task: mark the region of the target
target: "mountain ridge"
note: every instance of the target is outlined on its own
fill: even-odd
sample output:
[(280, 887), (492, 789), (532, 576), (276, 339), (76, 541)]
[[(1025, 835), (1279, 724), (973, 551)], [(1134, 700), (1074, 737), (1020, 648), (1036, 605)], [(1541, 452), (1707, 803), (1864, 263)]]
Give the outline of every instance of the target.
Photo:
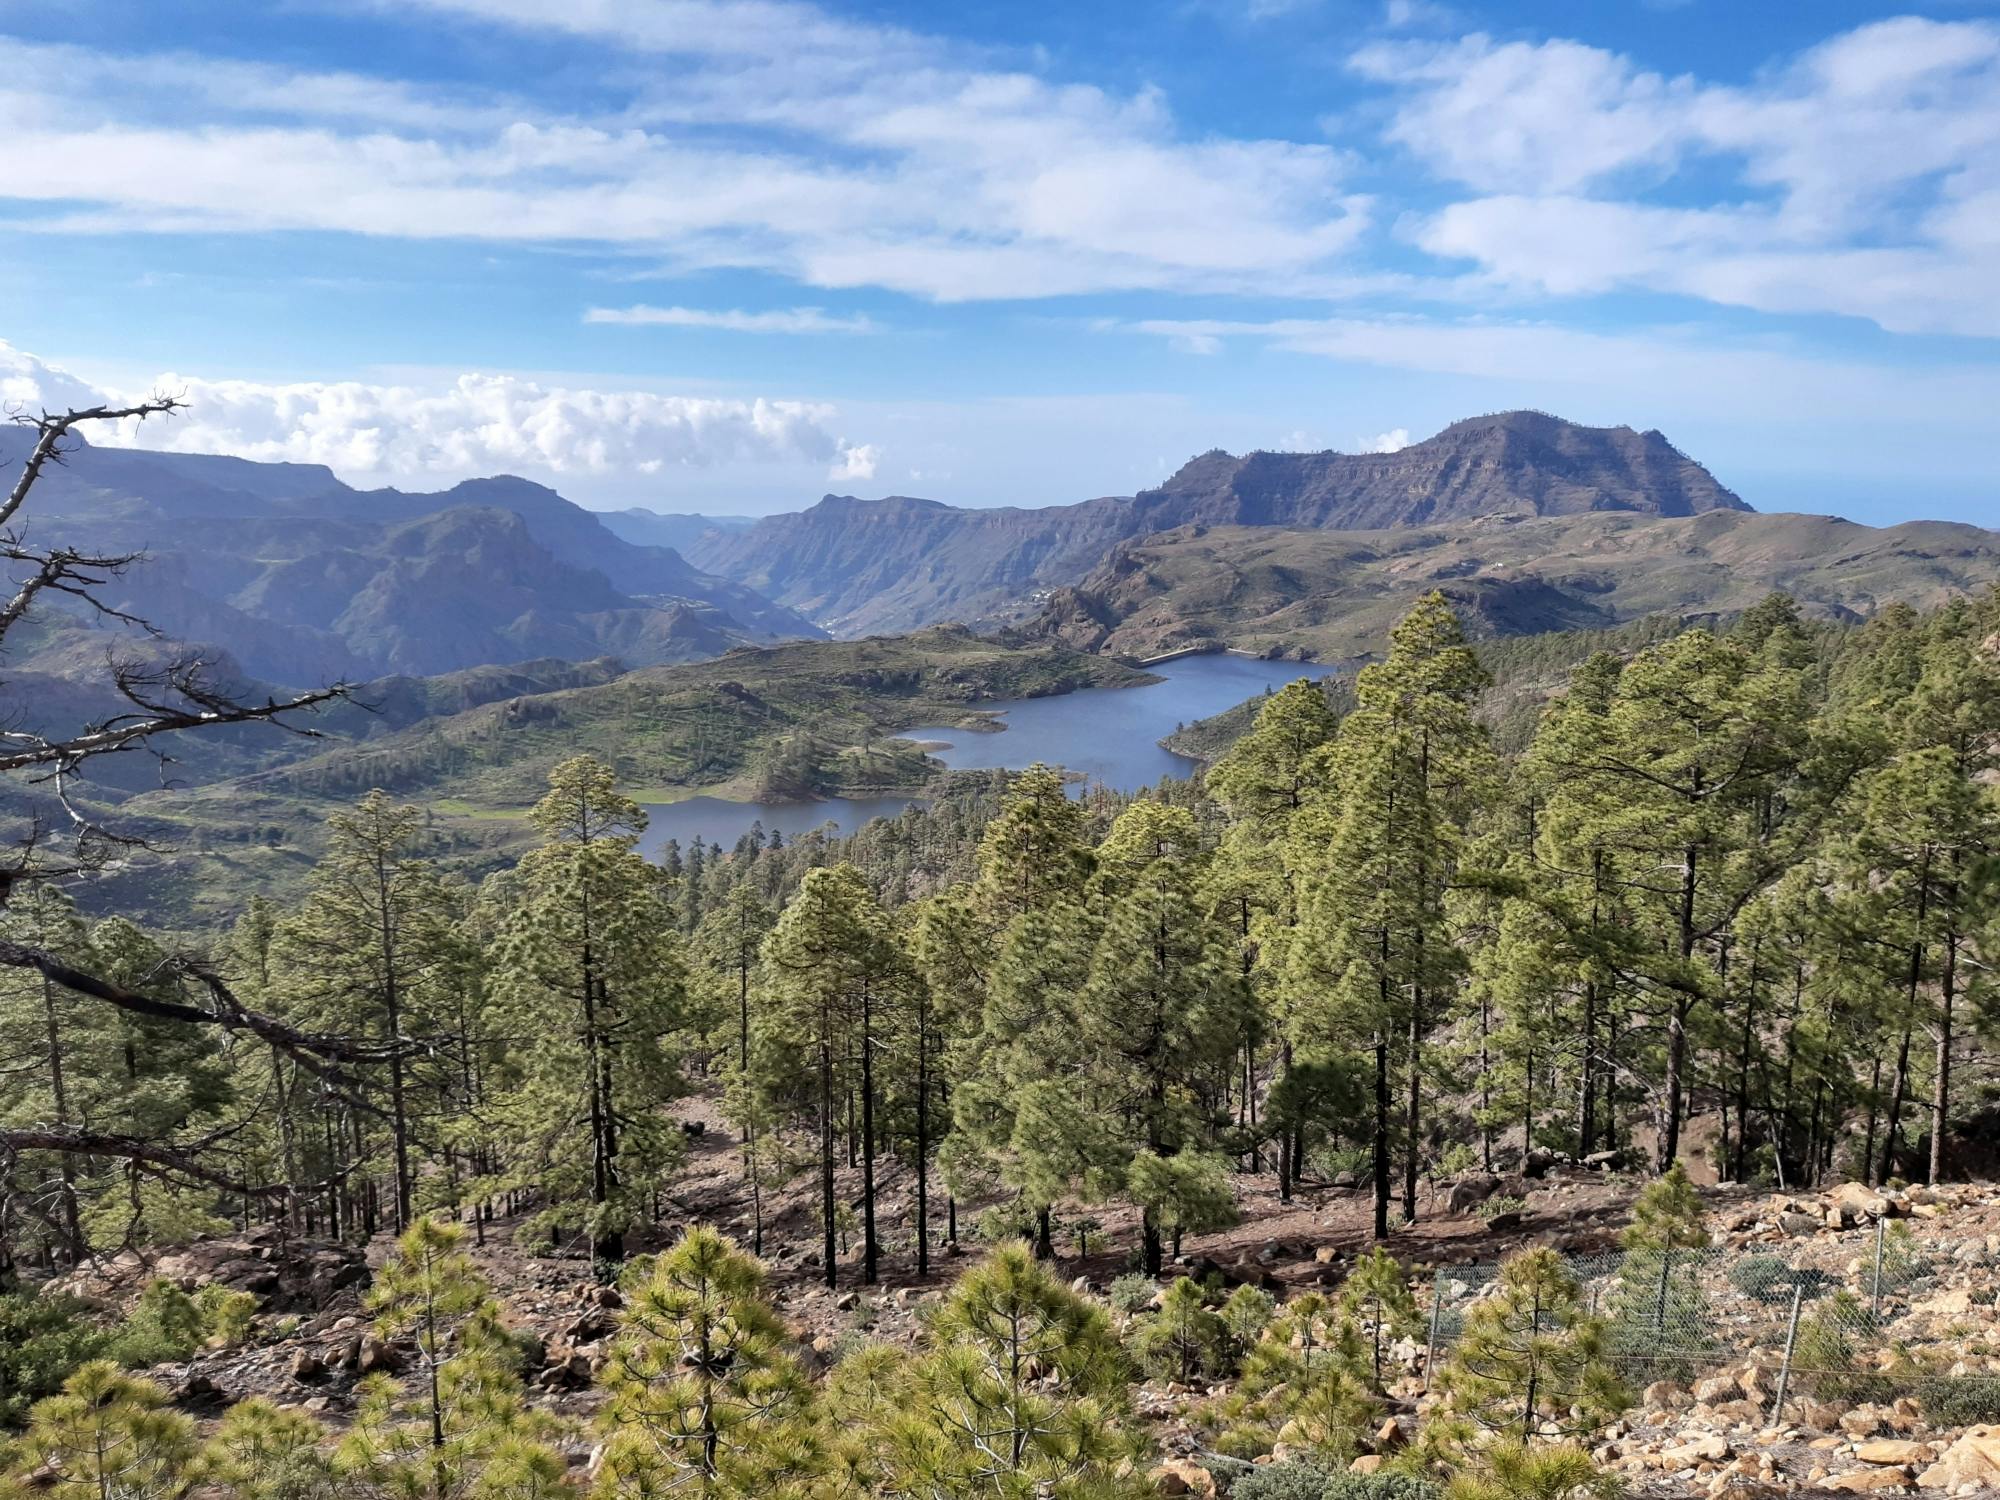
[(1007, 617), (1034, 591), (1078, 582), (1119, 543), (1187, 524), (1372, 529), (1514, 512), (1548, 516), (1615, 510), (1672, 517), (1751, 508), (1656, 430), (1586, 427), (1538, 412), (1507, 412), (1455, 422), (1432, 437), (1390, 454), (1205, 452), (1190, 460), (1159, 486), (1125, 497), (1100, 497), (1062, 506), (962, 509), (918, 497), (893, 496), (872, 502), (829, 494), (807, 510), (763, 518), (745, 531), (705, 534), (690, 546), (695, 563), (759, 590), (843, 634), (910, 628), (948, 618), (981, 621)]
[[(246, 671), (273, 682), (299, 684), (400, 673), (425, 675), (549, 655), (584, 661), (611, 653), (639, 666), (708, 658), (738, 645), (824, 637), (809, 621), (738, 583), (702, 572), (671, 548), (624, 540), (591, 513), (544, 485), (506, 474), (464, 481), (437, 493), (353, 489), (323, 466), (95, 446), (73, 439), (37, 485), (31, 525), (61, 530), (65, 544), (105, 554), (144, 554), (109, 584), (109, 603), (193, 647), (224, 641)], [(0, 429), (0, 467), (14, 467), (25, 455), (26, 432)]]

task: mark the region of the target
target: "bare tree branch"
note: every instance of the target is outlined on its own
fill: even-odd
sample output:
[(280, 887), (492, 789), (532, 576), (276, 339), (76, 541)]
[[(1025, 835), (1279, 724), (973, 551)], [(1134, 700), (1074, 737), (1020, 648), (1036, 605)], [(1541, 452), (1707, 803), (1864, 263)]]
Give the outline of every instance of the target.
[[(28, 772), (31, 783), (49, 787), (75, 835), (77, 854), (58, 868), (38, 856), (47, 831), (38, 821), (19, 844), (10, 868), (0, 872), (0, 906), (15, 881), (93, 869), (105, 846), (144, 847), (144, 840), (108, 829), (77, 803), (77, 786), (92, 758), (143, 748), (167, 763), (169, 758), (151, 742), (172, 733), (265, 722), (311, 738), (318, 732), (285, 719), (351, 696), (346, 682), (285, 698), (244, 699), (210, 678), (214, 664), (192, 654), (160, 665), (109, 662), (110, 686), (130, 708), (72, 730), (18, 725), (0, 730), (0, 772)], [(0, 642), (45, 596), (62, 595), (77, 600), (100, 617), (156, 637), (162, 634), (150, 622), (105, 600), (99, 591), (144, 554), (96, 555), (67, 546), (31, 547), (18, 523), (35, 484), (48, 465), (64, 462), (63, 439), (84, 423), (170, 415), (183, 406), (177, 397), (157, 396), (140, 404), (15, 415), (15, 421), (36, 430), (37, 438), (19, 476), (0, 508), (0, 560), (25, 567), (0, 611)]]
[(183, 1149), (135, 1137), (70, 1129), (24, 1128), (0, 1130), (0, 1154), (11, 1156), (27, 1150), (43, 1150), (67, 1154), (115, 1158), (189, 1179), (243, 1197), (283, 1200), (294, 1191), (290, 1184), (252, 1185), (227, 1175), (190, 1153), (197, 1148)]

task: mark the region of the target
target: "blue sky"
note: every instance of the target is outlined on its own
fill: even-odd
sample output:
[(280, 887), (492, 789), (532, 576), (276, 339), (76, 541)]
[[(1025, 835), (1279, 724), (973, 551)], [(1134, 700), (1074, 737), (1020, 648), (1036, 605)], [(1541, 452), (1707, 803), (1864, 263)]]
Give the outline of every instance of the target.
[(1994, 523), (2000, 397), (2000, 10), (1988, 5), (1589, 0), (1523, 5), (1341, 0), (822, 6), (763, 0), (287, 0), (174, 7), (80, 0), (1, 10), (0, 400), (50, 403), (165, 385), (191, 398), (188, 417), (117, 440), (327, 462), (353, 481), (433, 488), (475, 473), (524, 472), (591, 504), (756, 512), (800, 507), (826, 490), (1033, 505), (1134, 490), (1205, 448), (1392, 447), (1470, 413), (1531, 405), (1584, 421), (1660, 428), (1760, 508), (1827, 510), (1877, 522), (1931, 515)]

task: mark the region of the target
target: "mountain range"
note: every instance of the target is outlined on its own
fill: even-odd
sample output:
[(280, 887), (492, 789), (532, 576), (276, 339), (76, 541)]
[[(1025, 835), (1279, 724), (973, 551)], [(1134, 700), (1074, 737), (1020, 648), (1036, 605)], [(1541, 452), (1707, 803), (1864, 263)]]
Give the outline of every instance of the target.
[[(614, 654), (632, 666), (708, 659), (740, 644), (824, 636), (811, 622), (742, 585), (704, 573), (671, 548), (628, 540), (549, 488), (510, 476), (465, 481), (440, 494), (354, 489), (323, 466), (97, 447), (72, 439), (65, 463), (46, 471), (35, 492), (30, 524), (82, 550), (103, 554), (144, 553), (144, 560), (108, 583), (103, 600), (185, 643), (222, 643), (245, 673), (280, 683), (441, 672), (539, 657), (590, 658)], [(24, 456), (28, 432), (0, 430), (0, 471), (12, 472)]]
[[(1650, 614), (1727, 612), (1781, 587), (1821, 614), (1858, 618), (1892, 598), (1922, 604), (2000, 577), (2000, 537), (1973, 527), (1924, 522), (1876, 530), (1825, 516), (1760, 515), (1657, 431), (1585, 427), (1535, 411), (1469, 418), (1394, 453), (1202, 453), (1154, 489), (1057, 506), (962, 509), (924, 498), (828, 496), (807, 510), (751, 520), (642, 510), (590, 512), (540, 484), (509, 476), (470, 480), (438, 493), (354, 489), (324, 466), (81, 446), (37, 488), (32, 523), (87, 551), (147, 553), (111, 585), (105, 599), (183, 642), (224, 644), (242, 675), (277, 684), (425, 676), (529, 659), (614, 660), (622, 669), (709, 660), (742, 646), (967, 624), (1019, 641), (1131, 656), (1216, 646), (1342, 660), (1375, 650), (1415, 594), (1441, 586), (1482, 635), (1606, 627)], [(103, 652), (76, 620), (45, 631), (47, 657), (10, 662), (11, 674), (77, 675)], [(27, 433), (0, 430), (0, 471), (17, 463)]]
[(1679, 517), (1750, 507), (1655, 431), (1585, 427), (1537, 412), (1511, 412), (1462, 421), (1395, 453), (1204, 453), (1155, 489), (1063, 506), (966, 510), (908, 496), (869, 501), (831, 494), (806, 511), (766, 517), (747, 529), (712, 529), (687, 541), (687, 554), (699, 565), (768, 595), (840, 634), (902, 630), (944, 619), (988, 621), (1018, 616), (1040, 591), (1081, 582), (1122, 542), (1192, 524), (1339, 531), (1431, 525), (1500, 514), (1563, 516), (1612, 511)]

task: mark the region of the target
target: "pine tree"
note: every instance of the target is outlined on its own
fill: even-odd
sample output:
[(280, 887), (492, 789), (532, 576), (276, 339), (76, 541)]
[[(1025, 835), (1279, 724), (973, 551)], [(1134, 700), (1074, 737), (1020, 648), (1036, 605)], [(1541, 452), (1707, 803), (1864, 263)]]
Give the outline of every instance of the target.
[(416, 806), (396, 806), (384, 791), (371, 791), (352, 811), (329, 816), (327, 849), (313, 871), (310, 890), (299, 909), (275, 924), (268, 963), (284, 978), (280, 988), (287, 1012), (325, 1030), (379, 1038), (391, 1045), (386, 1065), (394, 1227), (400, 1232), (414, 1216), (412, 1065), (399, 1043), (432, 1041), (440, 1029), (433, 983), (445, 959), (451, 913), (436, 867), (417, 855), (425, 814)]
[(684, 966), (662, 873), (635, 850), (646, 817), (636, 804), (616, 791), (611, 768), (578, 756), (551, 772), (549, 793), (530, 814), (545, 842), (525, 856), (505, 888), (508, 904), (493, 955), (497, 1007), (527, 1044), (513, 1054), (504, 1097), (520, 1138), (534, 1147), (524, 1171), (558, 1217), (580, 1198), (590, 1205), (586, 1225), (596, 1260), (611, 1264), (622, 1258), (624, 1229), (647, 1213), (654, 1188), (682, 1153), (680, 1137), (660, 1109), (681, 1087), (673, 1045), (684, 1007)]
[(337, 1483), (329, 1455), (322, 1451), (326, 1435), (323, 1428), (304, 1412), (276, 1405), (262, 1398), (249, 1398), (230, 1407), (201, 1451), (198, 1470), (202, 1482), (232, 1500), (335, 1500)]
[(1339, 810), (1329, 833), (1324, 818), (1295, 820), (1289, 861), (1302, 871), (1299, 930), (1289, 949), (1284, 986), (1294, 1039), (1302, 1051), (1372, 1050), (1375, 1066), (1373, 1140), (1377, 1238), (1386, 1236), (1390, 1185), (1392, 1059), (1399, 1055), (1405, 1080), (1403, 1214), (1414, 1219), (1420, 1138), (1424, 1036), (1445, 1011), (1460, 962), (1447, 934), (1445, 903), (1465, 822), (1494, 775), (1490, 746), (1471, 712), (1473, 696), (1486, 680), (1445, 598), (1435, 593), (1420, 601), (1396, 628), (1387, 660), (1364, 669), (1357, 683), (1358, 709), (1343, 720), (1332, 756), (1330, 796)]
[(727, 1496), (753, 1500), (804, 1495), (817, 1466), (809, 1386), (787, 1349), (782, 1326), (764, 1298), (761, 1267), (712, 1229), (697, 1225), (654, 1261), (643, 1283), (632, 1292), (604, 1379), (607, 1398), (602, 1420), (609, 1435), (597, 1492), (604, 1497)]
[(1564, 1434), (1590, 1431), (1625, 1407), (1625, 1394), (1603, 1353), (1603, 1325), (1585, 1310), (1580, 1287), (1554, 1250), (1540, 1249), (1520, 1253), (1502, 1263), (1494, 1293), (1478, 1300), (1467, 1313), (1464, 1330), (1438, 1381), (1444, 1397), (1445, 1427), (1507, 1435), (1527, 1444), (1549, 1429)]
[(1255, 1458), (1271, 1453), (1278, 1445), (1332, 1471), (1344, 1467), (1357, 1453), (1361, 1439), (1382, 1408), (1372, 1388), (1369, 1355), (1355, 1322), (1337, 1303), (1317, 1292), (1307, 1292), (1289, 1301), (1270, 1322), (1245, 1357), (1238, 1385), (1203, 1416), (1222, 1451), (1239, 1458)]
[(1696, 628), (1641, 654), (1624, 667), (1592, 735), (1573, 737), (1552, 748), (1547, 764), (1579, 806), (1574, 840), (1604, 852), (1590, 879), (1613, 888), (1625, 922), (1589, 934), (1638, 985), (1633, 1004), (1650, 1009), (1664, 1038), (1657, 1120), (1660, 1171), (1676, 1157), (1690, 1080), (1689, 1034), (1698, 1009), (1723, 991), (1719, 972), (1735, 918), (1793, 860), (1823, 807), (1801, 775), (1808, 754), (1804, 676), (1792, 653), (1793, 633), (1775, 630), (1759, 652)]
[(404, 1233), (367, 1297), (378, 1337), (388, 1340), (407, 1337), (415, 1351), (416, 1371), (405, 1388), (387, 1374), (371, 1375), (360, 1386), (360, 1412), (350, 1436), (340, 1445), (336, 1461), (343, 1480), (359, 1492), (397, 1500), (450, 1500), (489, 1493), (487, 1470), (504, 1452), (511, 1468), (519, 1469), (517, 1442), (531, 1441), (537, 1427), (526, 1412), (518, 1370), (518, 1351), (501, 1325), (488, 1285), (463, 1251), (463, 1229), (432, 1218), (420, 1218)]
[(1615, 1500), (1625, 1492), (1616, 1476), (1599, 1469), (1588, 1452), (1574, 1442), (1533, 1446), (1503, 1439), (1479, 1450), (1451, 1481), (1445, 1492), (1445, 1500)]
[(810, 871), (764, 944), (763, 959), (770, 983), (772, 1054), (785, 1060), (782, 1077), (803, 1084), (790, 1095), (797, 1114), (814, 1122), (818, 1136), (824, 1278), (836, 1286), (839, 1247), (835, 1149), (840, 1103), (854, 1093), (860, 1100), (865, 1209), (864, 1280), (875, 1281), (878, 1250), (873, 1197), (876, 1022), (898, 967), (888, 937), (886, 919), (857, 870), (846, 864)]
[(1421, 1321), (1402, 1265), (1379, 1244), (1358, 1259), (1343, 1285), (1336, 1305), (1340, 1314), (1367, 1331), (1370, 1342), (1372, 1380), (1377, 1391), (1383, 1390), (1382, 1364), (1384, 1339), (1409, 1336), (1421, 1331)]
[(1143, 1320), (1131, 1342), (1137, 1356), (1155, 1376), (1188, 1384), (1201, 1372), (1215, 1370), (1222, 1357), (1228, 1333), (1220, 1317), (1209, 1307), (1207, 1294), (1199, 1284), (1184, 1275), (1169, 1285), (1162, 1294), (1157, 1309)]
[(1130, 1463), (1134, 1446), (1122, 1427), (1129, 1367), (1101, 1308), (1058, 1283), (1022, 1245), (1008, 1245), (962, 1276), (931, 1321), (931, 1348), (909, 1372), (907, 1388), (876, 1439), (885, 1471), (884, 1495), (952, 1496), (956, 1500), (1027, 1500), (1038, 1495), (1060, 1500), (1136, 1500), (1143, 1492)]
[(1082, 806), (1068, 796), (1059, 772), (1038, 763), (1014, 778), (1009, 800), (985, 828), (978, 849), (979, 876), (974, 896), (989, 925), (996, 930), (1017, 916), (1074, 893), (1090, 871)]
[[(84, 1009), (72, 994), (34, 970), (9, 970), (0, 975), (0, 1018), (9, 1036), (32, 1039), (28, 1047), (38, 1066), (23, 1069), (6, 1093), (0, 1123), (12, 1127), (51, 1127), (62, 1133), (79, 1126), (91, 1110), (91, 1083), (108, 1065), (103, 1018)], [(0, 936), (26, 942), (70, 962), (87, 961), (88, 933), (70, 898), (53, 885), (36, 882), (11, 901), (0, 914)], [(58, 1153), (51, 1161), (53, 1210), (47, 1227), (60, 1237), (52, 1249), (59, 1263), (76, 1265), (91, 1249), (84, 1232), (79, 1180), (89, 1174), (89, 1163), (72, 1153)]]
[(125, 1373), (106, 1360), (84, 1364), (68, 1378), (60, 1394), (46, 1398), (33, 1407), (16, 1476), (24, 1480), (38, 1469), (43, 1473), (34, 1490), (55, 1500), (176, 1500), (190, 1489), (198, 1448), (192, 1421), (171, 1409), (164, 1392), (150, 1381)]
[[(1102, 930), (1077, 1007), (1078, 1040), (1092, 1106), (1117, 1125), (1128, 1163), (1206, 1148), (1219, 1121), (1204, 1111), (1201, 1089), (1230, 1055), (1241, 1031), (1244, 991), (1227, 935), (1205, 914), (1196, 895), (1200, 860), (1191, 818), (1144, 801), (1123, 813), (1104, 842), (1097, 898), (1104, 906)], [(1142, 1203), (1142, 1268), (1159, 1275), (1164, 1246), (1160, 1204)]]
[(1204, 779), (1208, 790), (1238, 822), (1247, 824), (1270, 842), (1281, 841), (1293, 817), (1310, 798), (1324, 789), (1325, 760), (1315, 753), (1334, 740), (1340, 722), (1320, 683), (1302, 679), (1287, 684), (1262, 705), (1250, 731), (1219, 757)]

